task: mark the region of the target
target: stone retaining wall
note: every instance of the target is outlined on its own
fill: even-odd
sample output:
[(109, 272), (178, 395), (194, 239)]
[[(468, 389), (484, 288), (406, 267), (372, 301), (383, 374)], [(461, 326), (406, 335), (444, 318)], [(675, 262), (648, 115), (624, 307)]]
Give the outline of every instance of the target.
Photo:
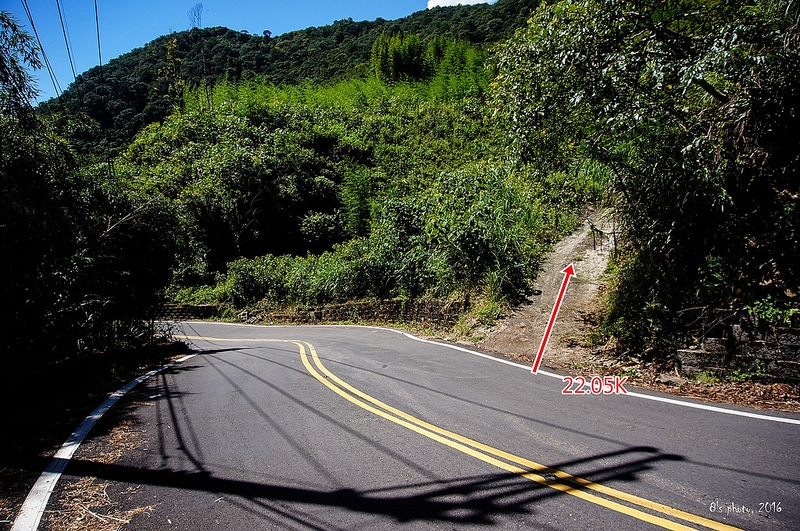
[(439, 327), (449, 327), (455, 324), (465, 309), (464, 303), (460, 302), (429, 300), (392, 300), (351, 302), (314, 307), (303, 307), (289, 313), (278, 312), (261, 314), (253, 313), (240, 315), (240, 319), (251, 322), (286, 322), (302, 324), (310, 324), (324, 322), (358, 321), (409, 322), (426, 323)]
[[(272, 313), (249, 310), (243, 310), (237, 316), (242, 322), (267, 324), (276, 323), (310, 324), (329, 322), (363, 321), (368, 322), (415, 322), (440, 327), (450, 327), (454, 325), (467, 306), (462, 302), (431, 300), (405, 300), (394, 299), (388, 300), (365, 301), (326, 305), (317, 307), (301, 307), (291, 311), (277, 312)], [(222, 312), (218, 306), (210, 305), (195, 306), (191, 305), (165, 304), (162, 308), (160, 317), (167, 320), (207, 319), (220, 317)]]
[(220, 314), (219, 307), (215, 305), (186, 305), (182, 304), (166, 303), (161, 308), (159, 317), (163, 319), (175, 321), (182, 320), (209, 319), (219, 317)]
[(788, 326), (778, 327), (770, 325), (751, 315), (739, 314), (722, 325), (716, 324), (712, 332), (714, 337), (705, 337), (700, 349), (682, 349), (677, 352), (682, 372), (691, 375), (704, 371), (710, 371), (721, 374), (729, 373), (737, 369), (744, 372), (759, 373), (769, 379), (800, 382), (800, 323), (793, 322)]

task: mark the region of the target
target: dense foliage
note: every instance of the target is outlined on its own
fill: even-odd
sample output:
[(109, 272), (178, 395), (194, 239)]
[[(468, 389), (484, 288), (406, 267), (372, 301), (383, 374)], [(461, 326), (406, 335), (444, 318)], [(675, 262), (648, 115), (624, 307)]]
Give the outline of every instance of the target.
[(4, 332), (3, 345), (11, 352), (25, 353), (30, 356), (14, 357), (14, 361), (32, 361), (53, 356), (63, 357), (85, 349), (94, 349), (131, 344), (151, 338), (146, 318), (159, 302), (158, 293), (169, 280), (173, 254), (169, 218), (152, 202), (140, 204), (81, 173), (70, 147), (54, 133), (51, 127), (28, 111), (17, 115), (0, 117), (0, 185), (2, 189), (0, 253), (3, 257), (2, 288)]
[(4, 116), (20, 113), (29, 106), (29, 101), (37, 94), (26, 66), (40, 69), (43, 65), (38, 56), (37, 49), (32, 36), (26, 34), (18, 23), (9, 13), (0, 11), (0, 114)]
[(0, 19), (0, 46), (3, 52), (2, 99), (0, 114), (0, 253), (2, 260), (3, 339), (0, 348), (5, 364), (26, 363), (68, 356), (80, 351), (132, 344), (153, 337), (144, 318), (158, 301), (157, 294), (169, 279), (172, 257), (169, 223), (160, 209), (152, 207), (152, 202), (139, 204), (83, 173), (69, 144), (55, 133), (50, 124), (35, 115), (27, 100), (33, 88), (23, 69), (25, 63), (34, 64), (30, 42), (11, 18), (3, 14)]
[(11, 348), (66, 353), (149, 337), (143, 318), (164, 293), (175, 301), (277, 308), (376, 297), (439, 297), (513, 303), (523, 298), (549, 245), (576, 226), (581, 205), (604, 197), (613, 205), (627, 244), (615, 258), (616, 283), (604, 328), (631, 349), (662, 356), (684, 340), (698, 314), (718, 308), (749, 309), (781, 319), (798, 308), (798, 187), (800, 68), (797, 5), (781, 1), (685, 0), (565, 0), (540, 5), (520, 0), (499, 0), (496, 4), (427, 10), (398, 21), (342, 22), (271, 38), (216, 28), (172, 34), (83, 75), (62, 97), (33, 112), (27, 103), (33, 86), (20, 65), (38, 63), (32, 43), (4, 14), (0, 36), (2, 239), (3, 262)]
[[(85, 74), (60, 98), (32, 110), (27, 102), (35, 91), (22, 65), (40, 65), (32, 41), (4, 13), (0, 78), (3, 98), (1, 154), (3, 256), (4, 296), (8, 327), (4, 352), (36, 352), (39, 359), (135, 343), (153, 338), (147, 319), (166, 287), (175, 299), (275, 306), (347, 300), (351, 298), (489, 293), (494, 301), (521, 296), (545, 246), (574, 223), (574, 216), (557, 217), (556, 208), (532, 196), (521, 171), (487, 162), (503, 154), (503, 140), (483, 111), (490, 74), (483, 65), (487, 52), (479, 44), (507, 35), (529, 12), (525, 2), (502, 0), (494, 10), (483, 6), (430, 10), (400, 21), (340, 22), (271, 39), (218, 28), (172, 34)], [(370, 72), (370, 54), (382, 34), (397, 35), (426, 49), (424, 73), (387, 79)], [(336, 83), (315, 83), (354, 72), (362, 74)]]
[(668, 353), (703, 310), (761, 305), (797, 308), (800, 285), (798, 266), (798, 163), (800, 159), (798, 9), (795, 3), (778, 1), (677, 0), (654, 3), (636, 0), (566, 0), (543, 7), (499, 53), (500, 73), (495, 85), (500, 108), (505, 109), (518, 156), (535, 164), (540, 172), (574, 171), (589, 159), (605, 166), (613, 175), (616, 211), (631, 247), (628, 255), (620, 258), (620, 283), (612, 301), (607, 330), (622, 337), (634, 349)]
[[(567, 205), (575, 213), (579, 202), (596, 192), (587, 173), (582, 188), (558, 175), (540, 185), (528, 182), (523, 173), (495, 158), (504, 152), (503, 139), (484, 114), (484, 84), (473, 79), (474, 67), (465, 65), (459, 70), (441, 60), (443, 72), (433, 71), (428, 82), (387, 84), (376, 78), (342, 82), (332, 85), (276, 88), (257, 80), (235, 84), (219, 83), (209, 99), (202, 87), (187, 97), (184, 111), (146, 129), (115, 163), (117, 182), (136, 198), (158, 197), (170, 205), (184, 238), (172, 294), (184, 302), (227, 302), (273, 306), (333, 302), (365, 297), (439, 296), (491, 293), (493, 298), (515, 300), (526, 293), (540, 256), (551, 241), (574, 226), (576, 215), (558, 215)], [(462, 52), (471, 48), (453, 42), (451, 47)]]

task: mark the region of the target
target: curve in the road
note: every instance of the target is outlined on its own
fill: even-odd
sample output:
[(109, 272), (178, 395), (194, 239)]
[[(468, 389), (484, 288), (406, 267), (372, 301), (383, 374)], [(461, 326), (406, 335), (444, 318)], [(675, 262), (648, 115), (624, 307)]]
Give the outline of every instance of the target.
[[(729, 409), (707, 404), (689, 402), (636, 392), (627, 392), (626, 396), (666, 403), (679, 406), (715, 412), (725, 414), (781, 423), (800, 425), (800, 420)], [(501, 363), (530, 371), (531, 366), (521, 364), (458, 346), (419, 338), (409, 333), (392, 329), (379, 327), (363, 327), (387, 331), (401, 334), (406, 337), (413, 340), (434, 345), (453, 349)], [(536, 374), (563, 380), (563, 376), (540, 369)]]
[[(297, 345), (304, 367), (315, 379), (348, 401), (374, 414), (463, 453), (524, 478), (615, 511), (667, 529), (692, 529), (682, 524), (666, 519), (662, 515), (712, 529), (729, 530), (737, 528), (618, 490), (601, 485), (500, 450), (431, 424), (388, 405), (348, 384), (326, 368), (310, 343), (299, 341), (268, 339), (229, 339), (185, 336), (189, 339), (246, 342), (278, 341)], [(29, 494), (12, 529), (14, 531), (27, 531), (36, 529), (58, 478), (85, 436), (94, 424), (115, 402), (136, 385), (167, 366), (135, 380), (116, 393), (89, 416), (63, 446)], [(629, 392), (628, 396), (770, 421), (800, 424), (799, 420), (758, 414), (687, 402), (639, 393)], [(454, 349), (526, 370), (530, 367), (460, 347), (419, 338), (405, 332), (377, 327), (365, 327), (398, 333), (417, 341)], [(544, 371), (538, 371), (542, 375), (562, 379), (562, 376)], [(638, 508), (644, 509), (656, 514), (647, 513)]]

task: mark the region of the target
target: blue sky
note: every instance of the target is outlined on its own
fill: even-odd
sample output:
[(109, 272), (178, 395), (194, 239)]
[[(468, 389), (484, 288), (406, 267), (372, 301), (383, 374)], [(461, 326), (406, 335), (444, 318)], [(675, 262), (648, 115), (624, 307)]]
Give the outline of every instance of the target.
[[(312, 26), (326, 25), (340, 19), (373, 20), (379, 17), (391, 20), (437, 5), (492, 3), (496, 0), (217, 0), (203, 0), (202, 27), (223, 26), (260, 35), (265, 30), (269, 30), (275, 35)], [(188, 11), (197, 4), (198, 0), (97, 0), (99, 14), (101, 49), (104, 63), (165, 34), (190, 28)], [(76, 70), (79, 74), (98, 64), (98, 55), (94, 0), (59, 0), (62, 6)], [(74, 80), (68, 58), (56, 0), (27, 0), (37, 30), (62, 90)], [(33, 34), (21, 0), (0, 0), (0, 10), (9, 11)], [(38, 100), (44, 100), (56, 94), (53, 85), (45, 69), (34, 73), (41, 94)]]

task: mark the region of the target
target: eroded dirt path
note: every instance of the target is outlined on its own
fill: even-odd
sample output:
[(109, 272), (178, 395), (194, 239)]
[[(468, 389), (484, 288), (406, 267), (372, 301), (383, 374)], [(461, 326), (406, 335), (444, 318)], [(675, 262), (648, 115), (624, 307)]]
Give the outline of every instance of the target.
[(603, 348), (587, 347), (587, 338), (597, 320), (594, 314), (602, 308), (601, 297), (602, 278), (615, 245), (613, 221), (609, 215), (591, 209), (585, 213), (583, 225), (574, 233), (557, 244), (544, 263), (534, 286), (536, 291), (527, 304), (520, 306), (486, 333), (485, 337), (473, 345), (525, 364), (533, 363), (564, 276), (562, 270), (572, 262), (577, 276), (571, 281), (542, 362), (543, 367), (575, 375), (592, 376), (608, 374), (626, 374), (629, 385), (712, 402), (737, 404), (761, 409), (800, 412), (800, 386), (783, 383), (729, 382), (706, 383), (682, 378), (673, 370), (627, 358), (617, 358)]
[(590, 353), (582, 346), (584, 337), (591, 330), (587, 321), (592, 308), (597, 304), (601, 279), (614, 246), (612, 222), (607, 215), (595, 210), (585, 212), (583, 225), (574, 233), (558, 243), (545, 261), (534, 285), (535, 294), (529, 298), (530, 303), (516, 308), (508, 317), (501, 321), (476, 345), (526, 363), (533, 362), (564, 277), (562, 270), (571, 263), (575, 266), (576, 276), (570, 284), (542, 362), (543, 366), (555, 369), (567, 369), (585, 364)]

